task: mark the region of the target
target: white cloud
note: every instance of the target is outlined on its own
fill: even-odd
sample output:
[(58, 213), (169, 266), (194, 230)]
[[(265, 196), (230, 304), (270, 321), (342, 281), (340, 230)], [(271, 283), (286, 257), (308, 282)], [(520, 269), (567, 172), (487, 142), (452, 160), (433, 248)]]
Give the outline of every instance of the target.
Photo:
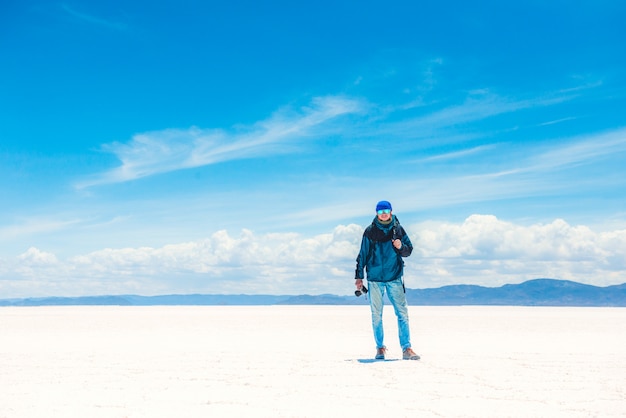
[(506, 222), (489, 215), (472, 215), (461, 224), (442, 223), (414, 225), (411, 230), (416, 236), (415, 247), (425, 265), (413, 267), (418, 277), (420, 270), (440, 277), (429, 277), (428, 282), (434, 285), (442, 281), (449, 285), (451, 277), (456, 282), (475, 283), (484, 285), (517, 282), (538, 277), (548, 277), (573, 280), (600, 285), (605, 285), (626, 282), (626, 257), (626, 230), (596, 233), (586, 226), (572, 226), (560, 219), (548, 224), (538, 224), (526, 226)]
[[(31, 280), (23, 285), (44, 293), (50, 289), (65, 290), (67, 295), (119, 293), (231, 293), (320, 294), (325, 293), (348, 294), (351, 290), (355, 262), (363, 230), (362, 225), (338, 225), (332, 232), (308, 237), (293, 233), (274, 233), (258, 235), (246, 229), (237, 236), (232, 236), (226, 231), (218, 231), (206, 239), (154, 248), (144, 247), (101, 250), (60, 261), (52, 254), (32, 248), (1, 269), (4, 282), (17, 275)], [(606, 285), (626, 282), (626, 230), (596, 232), (585, 226), (573, 226), (559, 219), (547, 224), (521, 225), (500, 220), (490, 215), (472, 215), (461, 223), (430, 222), (406, 226), (415, 248), (414, 254), (406, 261), (406, 281), (409, 288), (420, 288), (462, 283), (494, 286), (541, 277), (566, 279), (599, 285)]]
[[(545, 225), (539, 224), (526, 227), (502, 221), (491, 215), (471, 215), (463, 224), (440, 224), (436, 230), (436, 239), (422, 240), (420, 249), (425, 257), (452, 257), (479, 258), (495, 260), (518, 258), (530, 260), (579, 260), (606, 256), (607, 252), (599, 244), (600, 239), (589, 228), (582, 226), (573, 227), (559, 219)], [(433, 238), (433, 233), (425, 236)]]
[(41, 251), (37, 248), (31, 247), (24, 253), (18, 256), (19, 263), (23, 265), (34, 266), (48, 266), (57, 264), (58, 261), (55, 255), (53, 254)]

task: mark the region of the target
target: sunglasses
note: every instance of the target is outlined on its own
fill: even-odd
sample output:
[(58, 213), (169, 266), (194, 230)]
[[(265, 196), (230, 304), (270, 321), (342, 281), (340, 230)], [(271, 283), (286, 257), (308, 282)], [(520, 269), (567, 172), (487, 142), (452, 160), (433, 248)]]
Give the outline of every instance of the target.
[(392, 211), (389, 209), (381, 209), (383, 210), (378, 210), (377, 213), (378, 215), (387, 214), (388, 214)]

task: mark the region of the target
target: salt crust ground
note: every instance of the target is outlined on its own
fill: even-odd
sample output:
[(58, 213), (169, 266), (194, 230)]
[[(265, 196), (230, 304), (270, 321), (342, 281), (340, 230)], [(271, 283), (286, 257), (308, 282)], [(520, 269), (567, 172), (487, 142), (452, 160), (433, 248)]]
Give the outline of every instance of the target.
[(402, 361), (392, 310), (385, 311), (389, 361), (371, 361), (374, 352), (367, 306), (268, 306), (260, 307), (68, 307), (0, 308), (0, 417), (351, 417), (626, 417), (626, 308), (456, 307), (410, 307), (413, 348), (423, 357), (421, 361)]

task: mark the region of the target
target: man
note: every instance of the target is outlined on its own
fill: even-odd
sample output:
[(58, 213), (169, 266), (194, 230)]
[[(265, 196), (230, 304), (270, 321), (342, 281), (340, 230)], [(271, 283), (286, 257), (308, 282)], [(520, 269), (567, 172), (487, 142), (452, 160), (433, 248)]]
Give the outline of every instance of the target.
[(384, 359), (387, 350), (383, 342), (384, 334), (382, 317), (383, 311), (383, 297), (386, 293), (394, 308), (398, 323), (399, 338), (404, 360), (419, 360), (419, 356), (411, 349), (408, 311), (403, 280), (403, 272), (404, 262), (402, 258), (410, 256), (413, 249), (410, 239), (392, 211), (391, 203), (387, 201), (380, 201), (376, 206), (376, 216), (371, 224), (365, 230), (363, 235), (359, 254), (356, 261), (355, 282), (357, 290), (364, 292), (363, 282), (365, 269), (367, 276), (373, 331), (376, 344), (376, 359)]

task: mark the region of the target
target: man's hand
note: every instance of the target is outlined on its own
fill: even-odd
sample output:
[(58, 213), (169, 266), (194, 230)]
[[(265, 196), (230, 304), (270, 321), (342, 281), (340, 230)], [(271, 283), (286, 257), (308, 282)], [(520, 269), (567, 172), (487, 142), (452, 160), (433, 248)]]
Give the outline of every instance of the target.
[(397, 249), (399, 250), (402, 246), (402, 243), (400, 239), (396, 239), (392, 241), (393, 246)]
[(357, 290), (361, 290), (361, 289), (363, 286), (363, 280), (361, 279), (356, 279), (355, 281), (355, 285)]

